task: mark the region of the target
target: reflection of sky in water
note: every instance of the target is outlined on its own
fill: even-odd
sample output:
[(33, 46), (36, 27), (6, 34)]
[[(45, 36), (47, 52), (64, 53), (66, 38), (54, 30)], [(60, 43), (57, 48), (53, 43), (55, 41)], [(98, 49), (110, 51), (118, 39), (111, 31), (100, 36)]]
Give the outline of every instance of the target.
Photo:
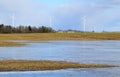
[(0, 59), (29, 59), (46, 60), (63, 60), (79, 62), (88, 62), (92, 63), (96, 62), (103, 63), (119, 63), (120, 59), (119, 56), (120, 56), (119, 52), (120, 48), (120, 41), (48, 41), (50, 42), (29, 43), (31, 44), (24, 47), (1, 47), (0, 50)]
[(95, 69), (89, 68), (91, 69), (72, 69), (64, 70), (50, 71), (38, 71), (32, 72), (34, 71), (28, 72), (2, 72), (0, 73), (0, 77), (119, 77), (120, 75), (120, 69), (112, 69), (111, 71), (111, 68), (105, 68)]
[[(18, 59), (25, 60), (23, 59), (36, 60), (58, 60), (75, 62), (86, 63), (102, 63), (119, 64), (120, 66), (120, 41), (55, 41), (39, 42), (39, 43), (32, 41), (34, 42), (29, 43), (31, 44), (23, 47), (0, 47), (0, 59)], [(119, 71), (120, 73), (120, 69), (118, 68), (105, 68), (103, 69), (81, 69), (77, 70), (73, 69), (69, 70), (51, 71), (29, 72), (24, 72), (6, 73), (0, 73), (0, 77), (17, 77), (15, 76), (22, 77), (81, 77), (79, 76), (84, 77), (118, 77), (120, 76)]]

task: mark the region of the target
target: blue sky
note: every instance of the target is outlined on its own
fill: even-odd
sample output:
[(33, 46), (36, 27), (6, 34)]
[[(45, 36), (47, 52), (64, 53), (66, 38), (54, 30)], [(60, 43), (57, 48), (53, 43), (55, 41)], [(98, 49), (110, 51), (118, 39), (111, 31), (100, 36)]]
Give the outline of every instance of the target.
[(65, 30), (70, 29), (83, 30), (83, 17), (86, 16), (86, 30), (89, 31), (95, 30), (96, 31), (120, 31), (120, 0), (0, 0), (0, 23), (8, 24), (10, 25), (12, 24), (12, 20), (11, 17), (14, 12), (15, 16), (15, 26), (21, 25), (25, 25), (42, 26), (40, 25), (50, 26), (49, 18), (51, 17), (52, 19), (52, 27), (57, 30), (61, 29)]

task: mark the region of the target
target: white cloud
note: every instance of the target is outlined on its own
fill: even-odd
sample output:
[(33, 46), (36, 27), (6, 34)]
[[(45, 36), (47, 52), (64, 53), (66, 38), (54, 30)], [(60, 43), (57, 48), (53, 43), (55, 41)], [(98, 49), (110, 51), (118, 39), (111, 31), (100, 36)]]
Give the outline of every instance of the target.
[[(87, 16), (87, 30), (90, 30), (88, 31), (92, 30), (93, 26), (95, 27), (98, 32), (98, 30), (100, 31), (105, 30), (109, 31), (113, 28), (114, 28), (115, 30), (114, 25), (120, 21), (120, 1), (118, 0), (119, 1), (115, 0), (117, 1), (113, 0), (105, 0), (107, 1), (101, 0), (102, 1), (94, 0), (96, 1), (86, 2), (80, 2), (68, 4), (65, 4), (61, 5), (57, 11), (58, 17), (62, 19), (59, 20), (63, 20), (59, 23), (65, 23), (69, 25), (69, 24), (74, 25), (76, 25), (78, 28), (78, 25), (81, 25), (81, 30), (82, 28), (82, 18), (84, 15)], [(117, 27), (117, 28), (119, 27), (120, 28), (119, 24)], [(119, 19), (119, 21), (115, 21), (117, 20)], [(71, 21), (69, 22), (66, 21)], [(112, 27), (112, 28), (108, 28), (111, 27)]]
[(33, 25), (41, 25), (47, 23), (45, 22), (49, 22), (46, 20), (48, 15), (43, 12), (45, 11), (42, 11), (44, 7), (41, 5), (39, 5), (33, 2), (35, 1), (31, 0), (0, 0), (0, 6), (1, 12), (0, 10), (1, 18), (4, 22), (4, 23), (9, 24), (11, 24), (10, 19), (10, 15), (11, 17), (12, 13), (15, 13), (16, 19), (16, 24), (18, 25), (22, 24), (29, 25), (29, 24), (31, 25), (35, 24)]
[[(0, 20), (1, 18), (3, 22), (7, 24), (11, 24), (10, 18), (9, 18), (12, 13), (15, 13), (16, 17), (16, 23), (17, 25), (24, 24), (29, 25), (27, 24), (34, 25), (49, 25), (49, 17), (50, 15), (54, 16), (53, 21), (54, 27), (57, 29), (81, 29), (82, 31), (82, 18), (84, 15), (87, 16), (87, 30), (92, 30), (93, 26), (94, 26), (96, 30), (111, 30), (113, 27), (115, 31), (116, 28), (120, 28), (120, 25), (116, 25), (120, 20), (120, 0), (84, 0), (75, 0), (69, 3), (64, 3), (60, 5), (51, 6), (49, 5), (38, 3), (34, 2), (34, 0), (0, 0), (0, 10), (1, 8), (0, 15)], [(117, 26), (114, 26), (115, 25)]]

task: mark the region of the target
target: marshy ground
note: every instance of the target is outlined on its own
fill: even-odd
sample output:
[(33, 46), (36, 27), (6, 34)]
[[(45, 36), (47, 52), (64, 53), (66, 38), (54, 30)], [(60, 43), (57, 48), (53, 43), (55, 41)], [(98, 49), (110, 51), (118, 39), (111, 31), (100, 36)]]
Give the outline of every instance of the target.
[(44, 61), (40, 60), (42, 61), (34, 60), (1, 60), (0, 63), (0, 71), (32, 71), (47, 70), (57, 70), (61, 69), (76, 68), (101, 68), (116, 67), (112, 65), (100, 64), (82, 64), (69, 62), (59, 61)]
[(1, 41), (0, 43), (0, 47), (7, 47), (5, 46), (9, 47), (16, 46), (20, 46), (27, 45), (23, 43), (13, 42)]
[[(0, 47), (7, 46), (20, 46), (25, 45), (27, 44), (16, 42), (11, 42), (7, 40), (29, 40), (36, 41), (53, 40), (120, 40), (120, 33), (26, 33), (24, 34), (0, 34)], [(20, 60), (1, 60), (0, 63), (0, 71), (30, 71), (47, 70), (57, 70), (61, 69), (76, 68), (100, 68), (115, 67), (114, 65), (94, 64), (83, 64), (67, 62), (59, 61), (34, 61), (22, 60), (24, 61)]]
[[(28, 41), (32, 40), (36, 41), (34, 40), (38, 41), (49, 40), (120, 40), (120, 33), (111, 32), (107, 33), (108, 32), (102, 33), (93, 33), (87, 32), (89, 33), (25, 33), (19, 34), (21, 33), (17, 34), (0, 34), (0, 46), (19, 46), (24, 45), (24, 44), (13, 42), (15, 43), (11, 42), (7, 42), (7, 40), (30, 40)], [(5, 42), (2, 42), (3, 41)]]

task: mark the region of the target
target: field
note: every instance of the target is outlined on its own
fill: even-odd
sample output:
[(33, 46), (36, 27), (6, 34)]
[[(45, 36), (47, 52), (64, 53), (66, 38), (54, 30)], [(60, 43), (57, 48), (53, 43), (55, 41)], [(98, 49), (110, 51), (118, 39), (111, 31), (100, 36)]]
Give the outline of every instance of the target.
[(120, 40), (120, 33), (114, 32), (109, 33), (105, 32), (106, 33), (32, 33), (18, 34), (0, 34), (0, 43), (1, 41), (0, 46), (20, 46), (25, 44), (14, 43), (16, 42), (12, 43), (14, 42), (6, 42), (9, 40), (37, 40), (35, 41), (39, 40), (37, 41), (44, 40)]
[(7, 47), (5, 46), (9, 47), (16, 46), (22, 46), (27, 44), (24, 44), (15, 42), (11, 42), (1, 41), (0, 43), (0, 47)]
[[(28, 33), (24, 34), (0, 34), (0, 47), (7, 46), (18, 46), (27, 45), (23, 43), (14, 42), (8, 41), (11, 40), (30, 40), (28, 41), (32, 40), (35, 41), (52, 40), (120, 40), (120, 33)], [(109, 67), (113, 67), (115, 66), (100, 64), (83, 64), (67, 62), (57, 61), (28, 61), (24, 60), (26, 61), (14, 60), (1, 60), (0, 63), (0, 71), (29, 71), (46, 70), (55, 70), (71, 68), (102, 68)]]
[(57, 61), (32, 61), (28, 60), (30, 61), (26, 60), (28, 61), (24, 60), (4, 60), (6, 61), (2, 60), (4, 61), (0, 61), (0, 71), (3, 71), (1, 72), (6, 71), (31, 71), (46, 70), (57, 70), (61, 69), (74, 68), (103, 68), (112, 67), (116, 67), (111, 65), (96, 64), (85, 64), (73, 63), (69, 62)]
[(0, 40), (120, 40), (120, 33), (26, 33), (24, 34), (0, 34)]

